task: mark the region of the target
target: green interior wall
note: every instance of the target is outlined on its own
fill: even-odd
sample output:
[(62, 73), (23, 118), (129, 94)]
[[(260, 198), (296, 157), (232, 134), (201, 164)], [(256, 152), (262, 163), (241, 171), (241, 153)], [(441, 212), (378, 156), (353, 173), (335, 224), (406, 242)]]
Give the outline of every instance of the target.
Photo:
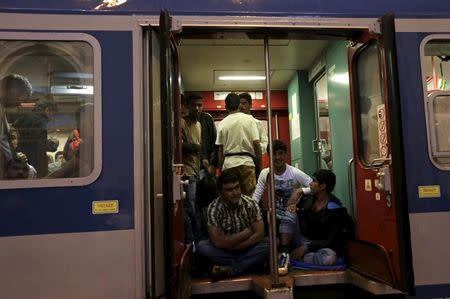
[(348, 63), (346, 41), (339, 41), (332, 44), (326, 49), (326, 60), (329, 112), (332, 143), (333, 171), (336, 175), (337, 179), (335, 190), (335, 195), (340, 198), (347, 207), (349, 206), (348, 173), (348, 162), (353, 156), (351, 113), (350, 98), (349, 83), (338, 82), (333, 80), (333, 76), (338, 75), (342, 76), (346, 75), (348, 79)]
[[(313, 85), (308, 80), (308, 71), (298, 71), (291, 80), (288, 87), (289, 116), (291, 145), (291, 164), (297, 167), (306, 173), (311, 175), (316, 169), (316, 163), (312, 149), (312, 141), (315, 137), (315, 122), (314, 118), (315, 114), (314, 107)], [(294, 139), (293, 128), (293, 124), (296, 120), (300, 120), (300, 137)], [(296, 101), (297, 111), (294, 111), (294, 105), (293, 101)], [(295, 116), (295, 112), (297, 112), (299, 116), (297, 119)]]

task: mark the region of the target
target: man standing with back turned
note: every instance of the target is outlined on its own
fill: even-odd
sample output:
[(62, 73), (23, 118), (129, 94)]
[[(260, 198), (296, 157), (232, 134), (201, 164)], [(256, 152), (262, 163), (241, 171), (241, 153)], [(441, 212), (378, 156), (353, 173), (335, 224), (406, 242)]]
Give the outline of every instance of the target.
[(219, 123), (216, 142), (218, 146), (219, 167), (224, 171), (227, 170), (237, 175), (242, 189), (242, 193), (251, 197), (256, 185), (255, 162), (259, 168), (262, 158), (258, 129), (255, 119), (250, 115), (245, 114), (239, 111), (240, 100), (238, 95), (234, 93), (229, 93), (225, 99), (227, 112), (230, 114)]

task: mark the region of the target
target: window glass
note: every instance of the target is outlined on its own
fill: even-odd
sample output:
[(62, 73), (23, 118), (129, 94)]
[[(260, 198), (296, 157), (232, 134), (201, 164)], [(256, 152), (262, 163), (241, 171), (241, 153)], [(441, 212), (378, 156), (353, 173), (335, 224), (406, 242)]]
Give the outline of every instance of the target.
[(432, 157), (434, 161), (443, 166), (450, 167), (450, 139), (449, 135), (450, 125), (450, 95), (443, 95), (437, 94), (430, 98), (429, 113), (430, 111), (430, 123), (432, 127), (430, 128), (431, 138)]
[(379, 61), (379, 48), (375, 43), (365, 48), (358, 56), (356, 62), (356, 72), (358, 89), (357, 94), (359, 106), (360, 118), (360, 143), (361, 147), (360, 156), (362, 161), (368, 165), (375, 159), (380, 157), (380, 146), (378, 130), (378, 111), (384, 108), (382, 95), (381, 80)]
[(450, 90), (450, 87), (448, 83), (450, 79), (450, 42), (447, 40), (430, 40), (425, 46), (424, 51), (425, 57), (423, 58), (424, 66), (423, 71), (425, 75), (426, 85), (426, 89), (428, 93), (435, 91)]
[(447, 39), (429, 39), (423, 47), (422, 68), (427, 103), (428, 131), (429, 135), (428, 137), (430, 153), (430, 158), (437, 167), (446, 169), (450, 169), (450, 139), (449, 135), (450, 127), (450, 88), (449, 84), (450, 76), (450, 41)]
[(94, 98), (93, 77), (94, 59), (93, 48), (89, 43), (80, 41), (34, 41), (0, 40), (0, 180), (18, 180), (52, 178), (73, 178), (90, 176), (94, 166)]
[(331, 132), (328, 104), (327, 74), (324, 74), (314, 85), (315, 89), (315, 93), (318, 116), (318, 131), (319, 141), (318, 145), (319, 153), (319, 168), (326, 169), (332, 169), (333, 164), (332, 157), (332, 149)]

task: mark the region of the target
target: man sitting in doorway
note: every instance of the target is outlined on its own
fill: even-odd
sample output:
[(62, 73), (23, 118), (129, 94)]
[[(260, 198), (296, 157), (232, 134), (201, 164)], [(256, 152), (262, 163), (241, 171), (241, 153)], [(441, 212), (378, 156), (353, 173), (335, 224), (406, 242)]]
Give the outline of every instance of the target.
[(269, 252), (269, 243), (267, 238), (264, 238), (264, 226), (258, 204), (251, 198), (245, 195), (241, 194), (240, 184), (237, 176), (231, 172), (224, 171), (219, 177), (217, 181), (219, 193), (219, 197), (209, 204), (207, 212), (207, 227), (209, 240), (203, 240), (198, 243), (197, 250), (200, 255), (206, 257), (215, 265), (212, 271), (213, 279), (235, 276), (243, 274), (249, 270), (261, 266), (267, 257)]
[[(292, 238), (291, 223), (286, 224), (285, 215), (288, 201), (292, 194), (298, 190), (302, 193), (309, 194), (310, 190), (309, 186), (312, 180), (309, 176), (300, 170), (286, 163), (287, 146), (282, 140), (273, 140), (273, 151), (274, 179), (276, 199), (276, 213), (277, 227), (280, 240), (280, 248), (281, 254), (279, 260), (279, 275), (287, 274), (289, 261), (289, 248)], [(257, 202), (261, 201), (268, 182), (269, 168), (266, 168), (261, 171), (253, 197)]]
[(313, 179), (310, 184), (312, 195), (302, 197), (296, 206), (290, 205), (286, 214), (289, 223), (293, 232), (295, 232), (295, 248), (291, 253), (291, 259), (322, 266), (328, 266), (336, 264), (338, 257), (343, 255), (345, 246), (348, 240), (354, 238), (354, 224), (346, 209), (338, 198), (331, 193), (335, 187), (336, 177), (334, 173), (330, 170), (320, 169), (313, 174)]

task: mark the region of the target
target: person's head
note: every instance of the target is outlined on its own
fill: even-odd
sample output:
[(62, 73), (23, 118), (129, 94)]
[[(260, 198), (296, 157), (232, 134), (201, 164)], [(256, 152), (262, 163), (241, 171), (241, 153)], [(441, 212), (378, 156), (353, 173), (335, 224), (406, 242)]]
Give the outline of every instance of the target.
[(283, 141), (279, 140), (274, 140), (272, 144), (273, 150), (273, 157), (274, 165), (275, 169), (279, 169), (284, 168), (286, 163), (287, 147), (285, 143)]
[(55, 101), (52, 96), (46, 96), (46, 97), (39, 99), (35, 104), (33, 108), (33, 111), (43, 114), (47, 119), (50, 119), (53, 114), (57, 111), (57, 105)]
[(226, 171), (223, 171), (219, 177), (217, 181), (217, 186), (220, 193), (222, 199), (228, 206), (232, 207), (237, 205), (241, 197), (241, 192), (240, 185), (238, 177), (234, 174)]
[(7, 170), (6, 177), (9, 179), (24, 179), (28, 178), (29, 171), (29, 167), (27, 163), (27, 158), (23, 153), (19, 152), (14, 155), (13, 159), (10, 159), (7, 164)]
[(2, 101), (6, 101), (12, 104), (18, 104), (20, 101), (29, 100), (32, 94), (32, 87), (30, 83), (27, 78), (21, 75), (16, 74), (12, 74), (3, 78), (0, 82), (0, 98)]
[(239, 109), (240, 101), (239, 96), (235, 93), (230, 93), (226, 96), (225, 101), (225, 107), (228, 112), (233, 112), (238, 110)]
[(198, 119), (202, 111), (203, 105), (203, 99), (201, 95), (199, 94), (191, 94), (185, 98), (185, 108), (188, 116), (192, 117), (193, 118)]
[(59, 145), (59, 141), (58, 138), (54, 137), (51, 137), (47, 139), (46, 150), (46, 151), (50, 152), (54, 152), (57, 151)]
[(334, 173), (330, 170), (326, 169), (319, 169), (313, 174), (312, 178), (313, 180), (310, 185), (311, 189), (312, 192), (317, 195), (322, 192), (326, 192), (329, 196), (334, 189), (336, 182), (336, 177)]
[(249, 114), (252, 106), (252, 98), (250, 94), (248, 93), (243, 93), (239, 94), (240, 101), (239, 110), (244, 113)]
[(55, 154), (55, 161), (64, 160), (64, 152), (62, 151), (57, 151)]
[(18, 147), (19, 133), (17, 129), (13, 127), (11, 127), (9, 133), (11, 144), (14, 150)]

